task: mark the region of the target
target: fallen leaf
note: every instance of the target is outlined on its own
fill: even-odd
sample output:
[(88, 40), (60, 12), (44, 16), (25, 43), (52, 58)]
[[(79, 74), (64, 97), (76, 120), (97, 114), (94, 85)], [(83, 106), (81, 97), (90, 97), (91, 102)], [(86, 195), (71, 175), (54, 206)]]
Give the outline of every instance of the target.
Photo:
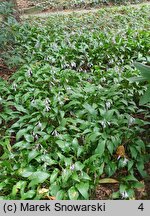
[(126, 157), (125, 150), (124, 146), (122, 145), (120, 145), (117, 149), (116, 154), (118, 159), (119, 156), (119, 158), (122, 157)]
[(100, 180), (99, 179), (99, 183), (117, 183), (119, 182), (115, 179), (109, 178), (105, 178)]
[(56, 197), (52, 196), (46, 196), (46, 198), (48, 198), (50, 200), (56, 200)]
[(50, 189), (42, 188), (38, 190), (38, 193), (41, 194), (47, 193), (49, 190)]

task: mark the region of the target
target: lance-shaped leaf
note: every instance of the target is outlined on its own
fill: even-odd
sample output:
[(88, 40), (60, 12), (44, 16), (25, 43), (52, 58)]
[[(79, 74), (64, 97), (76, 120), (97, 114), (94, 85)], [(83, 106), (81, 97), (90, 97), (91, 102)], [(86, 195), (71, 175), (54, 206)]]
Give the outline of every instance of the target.
[(137, 69), (139, 69), (143, 77), (147, 79), (147, 81), (150, 81), (150, 66), (148, 66), (138, 62), (135, 62), (134, 65)]

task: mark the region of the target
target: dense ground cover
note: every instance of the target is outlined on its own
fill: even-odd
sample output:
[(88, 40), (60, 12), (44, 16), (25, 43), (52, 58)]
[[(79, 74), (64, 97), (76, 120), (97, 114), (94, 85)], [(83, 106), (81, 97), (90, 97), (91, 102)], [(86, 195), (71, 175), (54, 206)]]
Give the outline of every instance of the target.
[(54, 197), (58, 199), (90, 199), (92, 193), (101, 178), (106, 182), (111, 182), (110, 178), (119, 183), (119, 191), (113, 194), (111, 198), (135, 199), (134, 189), (143, 186), (139, 181), (147, 176), (143, 166), (149, 159), (148, 153), (149, 143), (149, 104), (139, 107), (139, 99), (146, 89), (141, 84), (129, 82), (129, 78), (140, 73), (133, 67), (133, 61), (149, 62), (149, 47), (150, 43), (149, 18), (150, 6), (135, 8), (126, 7), (101, 9), (98, 13), (79, 15), (75, 14), (65, 16), (51, 16), (46, 20), (37, 18), (25, 21), (22, 26), (14, 25), (13, 29), (18, 32), (15, 36), (16, 40), (16, 47), (15, 51), (21, 60), (22, 67), (8, 81), (0, 80), (0, 125), (0, 134), (1, 138), (0, 145), (0, 180), (0, 191), (1, 199), (50, 199)]
[(30, 5), (34, 6), (39, 9), (43, 10), (54, 9), (52, 10), (59, 9), (57, 10), (71, 9), (84, 8), (99, 7), (107, 6), (118, 5), (122, 5), (122, 4), (126, 5), (132, 3), (132, 4), (144, 2), (148, 2), (145, 0), (109, 0), (69, 0), (71, 1), (65, 0), (43, 0), (45, 1), (39, 0), (28, 0), (28, 5)]

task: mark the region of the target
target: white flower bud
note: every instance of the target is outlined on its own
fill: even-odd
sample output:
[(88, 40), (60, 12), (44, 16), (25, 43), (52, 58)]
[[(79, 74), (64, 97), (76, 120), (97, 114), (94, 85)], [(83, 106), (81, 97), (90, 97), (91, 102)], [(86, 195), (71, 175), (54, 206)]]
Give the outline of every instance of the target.
[(106, 80), (105, 76), (104, 78), (103, 76), (101, 79), (101, 82), (105, 82)]
[(37, 50), (40, 46), (40, 42), (38, 40), (36, 44), (35, 43), (35, 47)]
[(125, 157), (122, 163), (124, 165), (126, 165), (128, 163), (128, 159), (126, 158)]
[(57, 137), (59, 134), (57, 131), (58, 130), (54, 130), (52, 133), (53, 136)]
[(50, 103), (50, 101), (47, 97), (45, 100), (45, 108), (47, 112), (51, 109), (49, 105)]
[(70, 170), (72, 170), (72, 172), (75, 168), (75, 165), (74, 164), (70, 166)]
[(134, 124), (135, 120), (136, 119), (131, 116), (129, 119), (128, 124), (128, 126), (130, 126)]
[(41, 129), (42, 127), (42, 123), (40, 122), (39, 121), (37, 126)]
[(27, 72), (28, 77), (31, 77), (32, 75), (32, 70), (30, 68)]
[(38, 139), (38, 135), (36, 133), (35, 138), (37, 141)]
[(13, 88), (16, 92), (17, 84), (16, 83), (13, 83)]
[(125, 191), (121, 193), (122, 199), (125, 199), (129, 197), (128, 193)]
[(106, 128), (106, 122), (105, 121), (101, 121), (101, 124), (103, 128)]
[(107, 110), (111, 107), (111, 102), (109, 101), (107, 101), (105, 105)]

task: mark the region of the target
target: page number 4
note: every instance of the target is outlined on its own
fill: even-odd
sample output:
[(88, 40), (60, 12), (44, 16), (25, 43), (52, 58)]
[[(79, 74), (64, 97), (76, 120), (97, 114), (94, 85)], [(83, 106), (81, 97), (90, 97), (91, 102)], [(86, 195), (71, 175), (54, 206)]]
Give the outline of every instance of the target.
[(143, 211), (144, 209), (143, 203), (141, 203), (138, 208), (139, 210)]

